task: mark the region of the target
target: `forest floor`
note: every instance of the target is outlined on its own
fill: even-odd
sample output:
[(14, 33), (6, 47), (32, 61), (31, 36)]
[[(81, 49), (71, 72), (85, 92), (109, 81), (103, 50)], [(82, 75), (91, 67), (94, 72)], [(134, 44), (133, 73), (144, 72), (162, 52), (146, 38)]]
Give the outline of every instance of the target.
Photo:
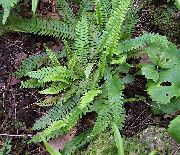
[[(35, 103), (45, 96), (41, 95), (38, 95), (37, 90), (22, 89), (20, 86), (20, 79), (17, 79), (13, 74), (18, 68), (22, 60), (30, 55), (36, 54), (42, 52), (44, 49), (44, 45), (50, 47), (56, 51), (61, 50), (63, 45), (61, 40), (56, 39), (49, 37), (41, 37), (33, 35), (20, 33), (9, 33), (0, 37), (0, 145), (4, 143), (7, 137), (11, 140), (12, 144), (12, 155), (23, 155), (27, 154), (38, 155), (43, 155), (47, 154), (42, 144), (26, 144), (30, 137), (35, 134), (31, 129), (32, 126), (37, 119), (45, 113), (47, 109), (38, 107)], [(129, 103), (125, 104), (126, 114), (127, 115), (125, 125), (122, 132), (124, 136), (131, 137), (139, 133), (144, 129), (148, 128), (149, 126), (153, 126), (157, 125), (161, 127), (167, 127), (171, 119), (171, 116), (156, 116), (152, 114), (151, 109), (150, 100), (148, 104), (147, 99), (146, 102), (141, 101)], [(131, 83), (127, 87), (124, 92), (125, 97), (134, 97), (135, 95), (146, 96), (148, 97), (145, 90), (146, 80), (143, 76), (136, 76), (135, 81)], [(154, 27), (148, 25), (149, 17), (149, 13), (144, 11), (142, 14), (141, 19), (137, 25), (135, 35), (136, 37), (141, 31), (157, 32)], [(90, 118), (88, 116), (79, 122), (78, 129), (80, 133), (84, 128), (88, 128), (88, 124), (86, 120)], [(139, 60), (135, 59), (131, 59), (129, 63), (136, 64)], [(132, 75), (135, 69), (137, 69), (132, 67)]]

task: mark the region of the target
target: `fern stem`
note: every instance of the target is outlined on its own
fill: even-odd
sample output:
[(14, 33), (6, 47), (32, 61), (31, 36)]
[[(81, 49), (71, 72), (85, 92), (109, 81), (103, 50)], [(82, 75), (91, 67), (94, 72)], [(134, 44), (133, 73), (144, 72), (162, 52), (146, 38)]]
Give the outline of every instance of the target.
[(101, 5), (99, 0), (97, 0), (96, 3), (96, 16), (99, 28), (100, 31), (102, 31), (102, 17), (101, 6), (99, 5)]
[(123, 140), (121, 136), (118, 128), (115, 122), (112, 122), (112, 131), (113, 129), (115, 139), (116, 145), (118, 149), (118, 155), (124, 155)]

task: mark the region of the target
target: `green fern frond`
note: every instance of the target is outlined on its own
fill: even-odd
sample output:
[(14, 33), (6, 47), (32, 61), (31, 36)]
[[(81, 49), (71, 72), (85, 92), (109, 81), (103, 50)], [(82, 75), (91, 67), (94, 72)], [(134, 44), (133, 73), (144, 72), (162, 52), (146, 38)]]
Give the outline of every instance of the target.
[(152, 34), (146, 33), (142, 35), (142, 36), (134, 38), (134, 39), (123, 41), (120, 43), (118, 49), (122, 49), (120, 50), (126, 52), (139, 49), (146, 47), (148, 45), (152, 44), (156, 44), (163, 47), (170, 48), (176, 48), (175, 44), (172, 43), (168, 41), (166, 37), (164, 36), (162, 36), (158, 34)]
[(89, 91), (81, 98), (80, 105), (79, 104), (80, 108), (81, 109), (82, 109), (86, 107), (88, 103), (92, 102), (94, 99), (94, 97), (98, 96), (100, 93), (103, 93), (99, 90), (91, 90)]
[(10, 16), (8, 21), (7, 26), (8, 27), (11, 29), (15, 31), (22, 32), (31, 33), (41, 35), (46, 35), (55, 37), (60, 38), (64, 38), (73, 39), (74, 37), (75, 31), (74, 33), (74, 28), (72, 25), (68, 25), (61, 21), (60, 21), (53, 19), (44, 19), (36, 17), (32, 17), (31, 19), (26, 19), (14, 16)]
[(24, 81), (21, 83), (21, 87), (24, 88), (39, 88), (45, 85), (42, 83), (42, 82), (35, 79), (29, 79), (31, 80)]
[(113, 50), (116, 50), (117, 44), (118, 46), (118, 41), (120, 37), (122, 34), (122, 30), (121, 28), (125, 18), (126, 14), (131, 3), (131, 0), (125, 0), (121, 1), (118, 1), (117, 7), (114, 9), (109, 20), (108, 21), (106, 25), (106, 30), (105, 37), (109, 37), (105, 39), (107, 40), (106, 43), (107, 48), (106, 51), (108, 55), (109, 53), (111, 57), (111, 55)]
[[(124, 121), (124, 117), (123, 100), (123, 96), (122, 91), (124, 87), (123, 83), (122, 82), (118, 76), (117, 74), (113, 75), (109, 74), (111, 73), (106, 72), (105, 78), (106, 82), (104, 83), (106, 83), (106, 87), (105, 88), (107, 92), (108, 99), (109, 105), (110, 103), (110, 108), (112, 108), (111, 110), (113, 111), (112, 116), (112, 122), (115, 122), (117, 126), (122, 126), (122, 122)], [(117, 117), (119, 117), (119, 120), (117, 120)], [(112, 107), (111, 105), (112, 103)]]
[(59, 14), (63, 16), (64, 20), (68, 23), (74, 23), (72, 24), (76, 23), (76, 19), (71, 8), (69, 6), (66, 0), (57, 0), (57, 7)]
[(107, 23), (108, 19), (111, 14), (111, 9), (112, 7), (111, 0), (101, 0), (102, 12), (103, 21), (104, 25)]
[[(37, 120), (33, 127), (33, 130), (39, 130), (44, 129), (48, 126), (54, 121), (57, 121), (62, 119), (66, 117), (69, 113), (73, 111), (77, 103), (78, 98), (77, 97), (73, 97), (73, 98), (67, 100), (65, 104), (60, 104), (57, 103), (52, 109), (48, 111), (46, 115), (42, 116), (39, 120)], [(59, 102), (61, 103), (61, 101)], [(57, 101), (58, 103), (58, 100)]]
[(93, 25), (92, 24), (89, 28), (90, 32), (89, 39), (89, 57), (92, 61), (93, 60), (97, 61), (98, 55), (98, 46), (100, 42), (101, 38), (101, 34), (98, 30), (97, 26)]
[[(46, 128), (42, 133), (44, 137), (48, 140), (54, 137), (67, 132), (74, 127), (79, 119), (83, 117), (81, 116), (86, 113), (88, 110), (87, 106), (88, 108), (89, 103), (93, 101), (95, 96), (102, 92), (99, 90), (91, 90), (83, 96), (81, 97), (80, 102), (77, 106), (74, 111), (70, 113), (64, 118), (60, 120), (55, 121)], [(35, 138), (31, 140), (38, 140), (35, 135)]]
[(7, 19), (10, 14), (11, 8), (12, 8), (20, 1), (22, 0), (0, 0), (0, 6), (1, 4), (4, 10), (4, 13), (2, 23), (5, 24)]
[(33, 14), (35, 14), (38, 4), (39, 0), (32, 0), (32, 10)]
[[(66, 133), (76, 125), (77, 121), (81, 118), (82, 118), (82, 112), (79, 108), (75, 108), (75, 110), (71, 113), (70, 113), (64, 118), (60, 120), (54, 121), (44, 130), (43, 129), (42, 134), (46, 139), (48, 141), (50, 139)], [(36, 142), (41, 141), (41, 138), (40, 140), (39, 135), (35, 135), (32, 139), (31, 141)]]
[(111, 2), (108, 0), (95, 0), (96, 10), (96, 14), (97, 22), (99, 26), (99, 30), (102, 31), (102, 28), (104, 28), (106, 23), (107, 23), (109, 16), (111, 12), (110, 9), (111, 11)]
[(41, 91), (38, 92), (41, 94), (57, 94), (62, 91), (66, 89), (68, 86), (68, 85), (64, 83), (60, 83), (56, 84), (57, 83), (53, 84), (49, 87)]
[[(27, 58), (22, 61), (18, 71), (16, 72), (16, 76), (20, 78), (23, 76), (27, 76), (28, 71), (29, 72), (37, 69), (43, 65), (47, 65), (47, 64), (49, 60), (48, 55), (47, 57), (47, 53), (40, 53), (42, 54), (33, 55)], [(57, 59), (60, 58), (66, 57), (66, 52), (64, 51), (60, 51), (62, 52), (58, 52), (57, 55)]]
[(121, 81), (117, 75), (111, 75), (109, 71), (106, 71), (105, 76), (105, 81), (106, 79), (105, 86), (105, 90), (103, 91), (107, 92), (107, 97), (108, 99), (102, 108), (98, 113), (98, 116), (92, 132), (93, 137), (94, 136), (99, 134), (104, 131), (107, 127), (111, 126), (111, 123), (114, 122), (120, 127), (122, 127), (124, 120), (125, 116), (124, 115), (125, 112), (123, 106), (123, 99), (122, 95), (123, 85)]
[(51, 50), (47, 48), (46, 47), (46, 52), (48, 56), (51, 61), (53, 66), (57, 66), (61, 64), (59, 62), (57, 56), (52, 50)]
[(105, 104), (102, 108), (98, 113), (98, 114), (95, 124), (93, 128), (93, 130), (91, 134), (92, 137), (97, 135), (104, 131), (108, 126), (109, 126), (111, 117), (110, 110), (108, 104)]
[(106, 22), (106, 27), (105, 32), (104, 32), (100, 43), (98, 49), (100, 50), (98, 51), (103, 51), (103, 48), (106, 48), (106, 52), (105, 54), (110, 56), (110, 59), (114, 50), (115, 51), (118, 44), (118, 40), (119, 40), (122, 34), (122, 30), (121, 30), (126, 14), (131, 3), (131, 0), (124, 0), (122, 1), (117, 1), (117, 5), (116, 6), (112, 11), (112, 13), (107, 23)]
[(179, 62), (178, 59), (177, 53), (177, 49), (176, 45), (168, 41), (166, 37), (156, 34), (146, 34), (145, 32), (145, 34), (141, 36), (134, 39), (128, 40), (129, 41), (124, 41), (120, 43), (118, 48), (120, 52), (119, 54), (125, 53), (128, 52), (142, 49), (147, 48), (147, 50), (146, 50), (151, 60), (154, 64), (163, 68), (170, 68)]
[(128, 11), (126, 16), (126, 20), (125, 18), (123, 25), (122, 23), (122, 33), (121, 40), (127, 39), (131, 37), (134, 31), (136, 25), (138, 21), (139, 17), (137, 13), (137, 9), (136, 11), (134, 7), (131, 7)]
[(99, 0), (97, 0), (95, 1), (96, 9), (96, 17), (99, 28), (100, 31), (102, 31), (103, 22), (102, 19), (103, 21), (102, 16), (102, 9), (101, 4)]
[(83, 63), (87, 63), (88, 49), (89, 39), (88, 41), (89, 35), (89, 31), (87, 19), (84, 17), (82, 17), (82, 20), (77, 23), (76, 29), (75, 34), (76, 32), (75, 42), (76, 54), (80, 59), (82, 62)]
[(52, 138), (56, 137), (63, 134), (64, 133), (63, 130), (60, 130), (63, 128), (67, 126), (67, 125), (66, 121), (62, 120), (57, 120), (59, 121), (53, 121), (51, 125), (42, 132), (42, 134), (46, 139), (47, 141)]
[(65, 67), (61, 66), (56, 66), (54, 67), (45, 67), (36, 71), (32, 71), (27, 73), (27, 74), (30, 78), (34, 78), (39, 80), (45, 83), (45, 82), (49, 82), (54, 81), (54, 82), (59, 81), (64, 82), (68, 84), (71, 81), (69, 80), (74, 78), (72, 73)]
[(63, 151), (63, 155), (70, 155), (75, 154), (75, 152), (79, 149), (80, 149), (92, 139), (89, 137), (88, 138), (90, 131), (91, 133), (91, 130), (87, 130), (89, 131), (84, 132), (79, 135), (74, 137), (73, 139), (68, 142), (67, 143), (64, 148)]

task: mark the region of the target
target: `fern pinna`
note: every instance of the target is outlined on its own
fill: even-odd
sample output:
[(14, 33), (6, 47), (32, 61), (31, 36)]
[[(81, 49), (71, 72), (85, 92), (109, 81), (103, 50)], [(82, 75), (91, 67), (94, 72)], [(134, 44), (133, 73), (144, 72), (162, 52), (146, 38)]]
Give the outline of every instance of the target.
[[(122, 141), (118, 128), (122, 129), (125, 118), (125, 111), (123, 106), (124, 102), (123, 90), (125, 86), (121, 78), (121, 70), (117, 69), (117, 65), (123, 68), (123, 65), (127, 65), (126, 60), (132, 53), (136, 54), (145, 49), (152, 63), (140, 65), (143, 74), (148, 80), (147, 90), (153, 101), (159, 104), (169, 104), (172, 98), (180, 97), (179, 91), (175, 92), (179, 87), (179, 83), (178, 79), (171, 76), (171, 74), (177, 74), (179, 68), (178, 50), (174, 44), (170, 42), (164, 37), (157, 34), (146, 34), (130, 40), (132, 30), (124, 26), (129, 25), (133, 28), (136, 21), (136, 14), (131, 19), (129, 9), (131, 5), (131, 0), (106, 0), (88, 1), (84, 0), (78, 16), (75, 18), (66, 2), (62, 0), (63, 4), (66, 8), (61, 10), (64, 14), (63, 24), (59, 21), (48, 20), (26, 19), (27, 23), (24, 22), (24, 19), (13, 23), (7, 22), (11, 27), (21, 31), (66, 38), (64, 41), (63, 57), (68, 61), (61, 63), (57, 60), (62, 57), (48, 49), (46, 51), (45, 58), (50, 57), (46, 67), (41, 67), (35, 59), (42, 60), (44, 56), (36, 56), (24, 60), (17, 75), (30, 77), (32, 79), (22, 82), (22, 87), (29, 88), (42, 88), (38, 93), (45, 94), (54, 94), (54, 96), (49, 97), (45, 100), (38, 103), (39, 105), (44, 106), (53, 105), (52, 109), (35, 123), (33, 129), (36, 130), (41, 130), (41, 134), (47, 140), (65, 134), (71, 130), (86, 113), (91, 112), (97, 113), (97, 117), (93, 127), (81, 134), (74, 137), (64, 148), (63, 153), (68, 155), (73, 154), (79, 148), (98, 136), (99, 134), (108, 129), (112, 130), (117, 138), (115, 139), (119, 154), (123, 154)], [(167, 87), (160, 88), (162, 82), (169, 81), (166, 79), (170, 79), (171, 87)], [(42, 141), (41, 136), (38, 134), (33, 137), (31, 141), (36, 142)], [(67, 22), (68, 24), (64, 23), (72, 17), (75, 23)], [(161, 88), (162, 95), (158, 96), (155, 94)], [(152, 76), (147, 73), (150, 69), (155, 75)], [(133, 21), (129, 23), (126, 20), (126, 16)], [(165, 90), (170, 90), (170, 94), (164, 94)], [(165, 95), (168, 100), (165, 101), (161, 98)], [(94, 10), (90, 4), (97, 6)], [(33, 66), (29, 66), (29, 62), (33, 62)], [(108, 7), (105, 8), (106, 3)], [(64, 12), (66, 10), (69, 12)]]

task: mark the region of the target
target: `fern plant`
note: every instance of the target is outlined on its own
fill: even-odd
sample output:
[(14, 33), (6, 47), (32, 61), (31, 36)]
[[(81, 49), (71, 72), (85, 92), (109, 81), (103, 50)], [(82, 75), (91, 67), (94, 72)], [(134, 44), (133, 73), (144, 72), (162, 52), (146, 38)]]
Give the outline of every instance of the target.
[[(49, 49), (46, 50), (46, 54), (29, 58), (23, 61), (20, 70), (17, 74), (19, 77), (26, 76), (30, 77), (29, 80), (22, 82), (22, 87), (27, 88), (40, 88), (39, 93), (48, 95), (55, 94), (38, 104), (44, 106), (53, 105), (51, 110), (34, 124), (33, 129), (41, 131), (41, 133), (34, 136), (31, 141), (36, 142), (42, 141), (41, 134), (47, 141), (57, 136), (65, 134), (73, 128), (84, 115), (89, 112), (93, 112), (97, 113), (97, 117), (93, 127), (85, 132), (74, 137), (65, 147), (62, 153), (67, 155), (72, 154), (78, 149), (95, 138), (100, 134), (107, 129), (112, 129), (116, 138), (115, 140), (118, 149), (119, 155), (123, 154), (122, 140), (118, 129), (122, 129), (125, 118), (125, 110), (123, 106), (125, 100), (123, 94), (123, 90), (125, 86), (121, 78), (121, 70), (116, 68), (127, 64), (126, 59), (131, 55), (139, 52), (145, 50), (151, 60), (151, 64), (144, 64), (140, 66), (142, 73), (149, 81), (147, 86), (147, 90), (150, 95), (152, 100), (160, 104), (167, 104), (171, 102), (171, 99), (179, 97), (179, 80), (171, 74), (178, 74), (179, 67), (178, 50), (174, 44), (170, 42), (164, 37), (157, 34), (146, 34), (130, 40), (132, 30), (129, 30), (128, 25), (133, 28), (136, 21), (135, 15), (128, 18), (135, 22), (127, 22), (125, 17), (132, 14), (128, 10), (131, 4), (131, 0), (106, 0), (88, 1), (84, 0), (79, 13), (75, 18), (69, 8), (63, 8), (69, 12), (64, 13), (63, 24), (59, 21), (40, 19), (23, 19), (18, 17), (19, 21), (12, 22), (8, 21), (6, 26), (18, 31), (35, 33), (36, 34), (51, 35), (64, 38), (64, 47), (63, 51), (67, 61), (60, 63), (58, 55)], [(162, 83), (167, 81), (169, 78), (172, 86), (161, 89)], [(41, 67), (47, 60), (47, 56), (50, 61), (46, 63), (46, 67)], [(68, 20), (72, 18), (78, 22), (72, 23)], [(65, 1), (58, 1), (64, 3), (64, 7), (68, 7)], [(157, 91), (162, 91), (161, 95), (157, 96)], [(92, 4), (97, 7), (94, 11)], [(12, 19), (17, 19), (17, 17), (11, 16)], [(170, 91), (167, 96), (165, 91)], [(153, 74), (149, 74), (150, 70)]]

